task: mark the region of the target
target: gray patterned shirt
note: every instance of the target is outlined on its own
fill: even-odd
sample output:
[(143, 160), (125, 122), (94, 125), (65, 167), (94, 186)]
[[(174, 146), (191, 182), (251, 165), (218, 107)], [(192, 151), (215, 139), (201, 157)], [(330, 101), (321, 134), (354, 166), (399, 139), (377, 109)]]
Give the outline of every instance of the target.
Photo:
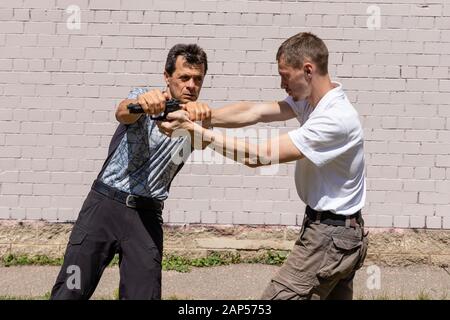
[[(192, 150), (187, 137), (177, 137), (170, 138), (161, 133), (155, 122), (148, 115), (144, 114), (134, 123), (130, 125), (119, 125), (111, 141), (108, 159), (99, 175), (99, 179), (104, 183), (119, 190), (129, 193), (161, 200), (165, 200), (168, 196), (170, 184), (176, 174), (183, 164), (182, 158), (186, 159)], [(149, 90), (144, 88), (135, 88), (128, 94), (128, 99), (134, 99)]]

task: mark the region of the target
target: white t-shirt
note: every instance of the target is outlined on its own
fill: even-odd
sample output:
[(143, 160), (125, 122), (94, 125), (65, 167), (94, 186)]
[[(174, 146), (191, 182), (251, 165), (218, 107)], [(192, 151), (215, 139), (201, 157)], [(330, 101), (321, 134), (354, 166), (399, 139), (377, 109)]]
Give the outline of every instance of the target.
[(289, 96), (285, 100), (292, 108), (296, 114), (301, 127), (289, 132), (290, 137), (295, 145), (305, 157), (296, 162), (295, 180), (298, 194), (303, 201), (312, 208), (318, 211), (330, 211), (337, 214), (350, 215), (361, 209), (364, 205), (366, 193), (364, 170), (363, 131), (357, 112), (349, 101), (342, 89), (342, 84), (334, 82), (335, 88), (329, 91), (314, 108), (305, 100), (295, 101)]

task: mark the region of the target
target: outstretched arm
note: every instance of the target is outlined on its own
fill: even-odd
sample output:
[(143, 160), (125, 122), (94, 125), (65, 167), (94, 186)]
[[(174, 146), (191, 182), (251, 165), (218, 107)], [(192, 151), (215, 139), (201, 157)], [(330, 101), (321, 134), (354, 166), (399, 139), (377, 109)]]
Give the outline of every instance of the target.
[(273, 139), (268, 140), (259, 144), (252, 144), (244, 139), (238, 139), (235, 137), (228, 137), (219, 132), (215, 132), (199, 127), (195, 126), (194, 130), (198, 135), (202, 134), (205, 142), (210, 142), (209, 147), (220, 153), (226, 157), (250, 167), (255, 167), (264, 166), (293, 161), (303, 158), (303, 155), (293, 143), (287, 133)]
[(269, 140), (259, 144), (252, 144), (244, 139), (238, 139), (235, 137), (228, 137), (224, 134), (206, 129), (195, 123), (189, 120), (189, 116), (186, 112), (178, 111), (167, 116), (169, 121), (161, 123), (160, 128), (163, 133), (170, 135), (176, 130), (182, 129), (191, 133), (191, 138), (195, 141), (201, 141), (206, 143), (217, 152), (233, 160), (244, 164), (250, 167), (256, 167), (292, 161), (303, 158), (303, 155), (294, 144), (288, 134)]
[(265, 102), (259, 103), (245, 102), (241, 102), (229, 105), (219, 108), (211, 110), (211, 125), (214, 127), (237, 128), (252, 125), (261, 122), (266, 122), (283, 121), (291, 119), (295, 117), (295, 114), (291, 107), (284, 101), (277, 102)]

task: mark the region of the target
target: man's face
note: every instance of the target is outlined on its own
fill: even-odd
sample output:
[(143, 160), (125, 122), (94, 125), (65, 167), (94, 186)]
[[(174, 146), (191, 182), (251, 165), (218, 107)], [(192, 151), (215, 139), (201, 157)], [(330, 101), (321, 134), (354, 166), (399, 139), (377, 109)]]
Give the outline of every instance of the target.
[(304, 68), (295, 68), (291, 66), (286, 64), (285, 59), (281, 57), (278, 63), (278, 70), (281, 77), (281, 88), (283, 89), (296, 101), (305, 99), (309, 97), (311, 91), (309, 82), (306, 80)]
[(203, 83), (204, 77), (204, 65), (194, 65), (188, 64), (183, 56), (178, 56), (176, 61), (175, 70), (170, 77), (165, 71), (165, 76), (166, 82), (168, 86), (172, 97), (181, 101), (181, 103), (186, 103), (197, 100)]

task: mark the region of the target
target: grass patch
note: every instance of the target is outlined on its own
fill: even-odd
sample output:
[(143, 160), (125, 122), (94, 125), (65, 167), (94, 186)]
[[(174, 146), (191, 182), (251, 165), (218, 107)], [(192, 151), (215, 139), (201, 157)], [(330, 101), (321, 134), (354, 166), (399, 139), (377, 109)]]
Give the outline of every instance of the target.
[(375, 295), (372, 296), (372, 300), (390, 300), (392, 299), (387, 293), (383, 292), (382, 293)]
[(165, 271), (170, 270), (174, 270), (180, 272), (189, 272), (190, 270), (191, 263), (192, 263), (190, 259), (180, 256), (172, 255), (168, 255), (170, 256), (165, 256), (162, 261), (162, 269)]
[(20, 255), (8, 254), (3, 256), (1, 261), (3, 266), (7, 267), (12, 266), (37, 265), (50, 265), (55, 266), (62, 265), (63, 258), (53, 258), (43, 255), (27, 256), (29, 255)]
[(162, 262), (163, 270), (174, 270), (180, 272), (189, 272), (192, 267), (209, 267), (234, 264), (243, 263), (257, 263), (273, 265), (282, 265), (287, 258), (288, 252), (280, 251), (267, 251), (261, 255), (256, 257), (246, 258), (242, 257), (237, 251), (236, 253), (230, 252), (211, 252), (205, 257), (191, 259), (183, 256), (173, 255), (165, 255)]
[(0, 300), (36, 300), (32, 298), (23, 298), (15, 296), (4, 295), (0, 295)]
[(432, 298), (425, 290), (421, 290), (417, 296), (416, 300), (432, 300)]
[(288, 254), (288, 252), (282, 251), (268, 251), (267, 250), (266, 255), (263, 259), (263, 261), (258, 261), (258, 263), (262, 263), (272, 265), (282, 265), (287, 258)]
[(109, 265), (107, 266), (111, 267), (114, 266), (118, 266), (119, 264), (119, 256), (117, 253), (113, 258)]
[(42, 296), (30, 297), (28, 296), (24, 297), (18, 296), (0, 295), (0, 300), (49, 300), (51, 295), (50, 291), (48, 291)]
[(113, 299), (115, 300), (119, 300), (119, 288), (116, 288), (113, 293)]
[[(257, 263), (273, 265), (281, 265), (287, 258), (288, 252), (282, 251), (264, 251), (261, 255), (246, 258), (241, 256), (240, 252), (218, 251), (210, 252), (206, 257), (190, 258), (186, 256), (173, 254), (164, 254), (162, 262), (162, 266), (163, 270), (174, 270), (180, 272), (189, 272), (192, 267), (209, 267), (234, 264), (243, 263)], [(30, 265), (39, 266), (61, 266), (63, 262), (63, 257), (58, 258), (54, 258), (43, 255), (33, 255), (35, 256), (25, 255), (7, 254), (0, 259), (0, 264), (5, 267)], [(119, 256), (116, 254), (108, 266), (117, 266), (119, 263)]]
[(241, 261), (240, 255), (238, 253), (220, 252), (212, 252), (205, 257), (195, 258), (190, 259), (186, 257), (175, 255), (165, 255), (162, 264), (163, 270), (174, 270), (180, 272), (189, 272), (191, 269), (191, 267), (208, 267), (240, 263)]

